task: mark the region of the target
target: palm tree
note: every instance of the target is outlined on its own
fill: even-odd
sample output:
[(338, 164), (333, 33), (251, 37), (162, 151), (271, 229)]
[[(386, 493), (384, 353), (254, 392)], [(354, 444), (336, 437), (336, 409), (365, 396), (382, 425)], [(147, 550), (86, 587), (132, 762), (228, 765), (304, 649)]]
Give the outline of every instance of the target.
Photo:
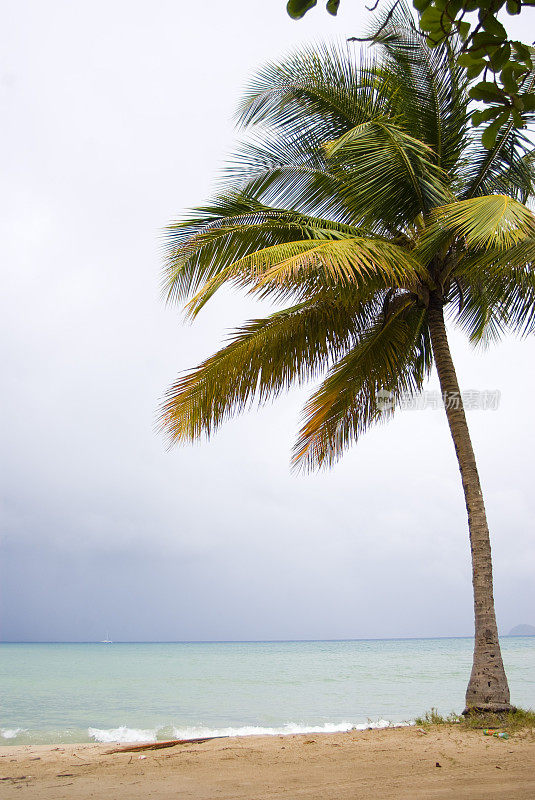
[[(410, 11), (400, 5), (377, 23), (374, 46), (362, 55), (346, 46), (307, 47), (278, 64), (268, 64), (252, 83), (238, 112), (246, 132), (225, 176), (222, 190), (212, 202), (168, 227), (165, 289), (169, 301), (187, 301), (186, 312), (193, 318), (220, 287), (228, 282), (284, 306), (269, 317), (251, 320), (233, 332), (229, 343), (170, 387), (161, 411), (161, 425), (172, 442), (191, 441), (214, 432), (227, 416), (326, 371), (323, 381), (308, 401), (293, 457), (294, 465), (309, 468), (331, 465), (371, 424), (388, 419), (403, 398), (418, 393), (435, 363), (461, 474), (467, 511), (472, 559), (475, 618), (474, 663), (466, 695), (466, 710), (503, 711), (512, 709), (495, 620), (490, 539), (478, 472), (446, 331), (445, 313), (462, 327), (473, 341), (492, 339), (510, 326), (532, 331), (535, 287), (530, 271), (535, 255), (535, 219), (525, 205), (533, 190), (532, 158), (528, 139), (510, 124), (501, 125), (495, 145), (488, 151), (469, 127), (467, 86), (451, 45), (429, 49), (415, 28)], [(534, 72), (526, 88), (533, 88)]]

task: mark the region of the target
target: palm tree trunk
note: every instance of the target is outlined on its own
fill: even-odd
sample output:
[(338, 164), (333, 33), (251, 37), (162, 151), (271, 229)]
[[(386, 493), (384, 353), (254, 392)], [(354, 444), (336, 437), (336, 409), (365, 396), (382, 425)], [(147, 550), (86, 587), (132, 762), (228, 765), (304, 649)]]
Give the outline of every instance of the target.
[(455, 371), (448, 343), (444, 318), (442, 298), (432, 293), (429, 306), (429, 325), (432, 347), (451, 434), (453, 440), (461, 474), (467, 512), (471, 549), (475, 620), (475, 641), (472, 671), (467, 690), (465, 714), (471, 711), (490, 711), (495, 712), (511, 710), (509, 689), (501, 655), (494, 606), (491, 549), (487, 520), (477, 467)]

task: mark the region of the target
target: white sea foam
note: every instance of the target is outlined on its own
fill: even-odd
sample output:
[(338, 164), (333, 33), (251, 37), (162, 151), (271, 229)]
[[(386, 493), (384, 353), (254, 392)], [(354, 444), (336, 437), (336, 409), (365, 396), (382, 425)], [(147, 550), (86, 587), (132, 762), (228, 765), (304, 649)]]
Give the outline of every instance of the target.
[(352, 730), (364, 730), (372, 728), (382, 728), (404, 726), (411, 723), (393, 723), (387, 720), (382, 719), (374, 722), (370, 721), (363, 723), (345, 722), (335, 723), (325, 723), (321, 725), (287, 723), (282, 726), (276, 727), (251, 726), (216, 728), (196, 727), (174, 728), (174, 734), (176, 738), (195, 738), (215, 736), (242, 736), (265, 735), (281, 735), (302, 734), (346, 732)]
[(129, 728), (125, 726), (121, 726), (113, 729), (104, 729), (88, 728), (88, 733), (91, 738), (98, 742), (107, 743), (126, 743), (149, 742), (153, 742), (157, 740), (158, 729), (141, 729)]
[[(380, 729), (390, 727), (398, 727), (413, 724), (408, 722), (394, 723), (383, 719), (361, 723), (345, 721), (338, 723), (325, 723), (321, 725), (289, 723), (276, 727), (254, 726), (247, 726), (212, 728), (201, 726), (176, 727), (172, 728), (172, 736), (178, 739), (273, 735), (312, 734), (346, 732), (354, 730)], [(167, 733), (168, 729), (157, 728), (153, 729), (138, 729), (122, 726), (112, 729), (100, 729), (92, 728), (88, 729), (89, 736), (97, 742), (106, 743), (130, 743), (153, 742), (157, 741), (159, 733)]]
[(21, 733), (25, 732), (28, 729), (20, 728), (15, 728), (11, 729), (5, 728), (0, 728), (0, 736), (5, 739), (12, 739), (17, 737)]

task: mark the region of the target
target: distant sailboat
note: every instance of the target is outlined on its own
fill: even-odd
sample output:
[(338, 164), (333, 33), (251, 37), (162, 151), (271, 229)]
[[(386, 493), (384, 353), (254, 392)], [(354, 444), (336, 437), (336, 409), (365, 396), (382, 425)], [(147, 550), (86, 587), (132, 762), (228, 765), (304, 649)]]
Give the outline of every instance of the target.
[(106, 633), (107, 638), (105, 640), (101, 640), (100, 644), (101, 643), (106, 644), (110, 644), (114, 642), (109, 638), (109, 632)]

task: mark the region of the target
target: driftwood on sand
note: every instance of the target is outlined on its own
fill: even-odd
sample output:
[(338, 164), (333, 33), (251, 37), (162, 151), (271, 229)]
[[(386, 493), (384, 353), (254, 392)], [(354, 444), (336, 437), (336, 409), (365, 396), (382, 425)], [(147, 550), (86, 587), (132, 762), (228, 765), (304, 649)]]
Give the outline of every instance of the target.
[(104, 752), (107, 754), (126, 752), (134, 752), (146, 750), (153, 750), (165, 748), (183, 744), (201, 743), (221, 738), (228, 738), (221, 736), (214, 736), (216, 737), (211, 737), (184, 739), (180, 739), (161, 741), (150, 743), (135, 745), (131, 745), (112, 749)]

